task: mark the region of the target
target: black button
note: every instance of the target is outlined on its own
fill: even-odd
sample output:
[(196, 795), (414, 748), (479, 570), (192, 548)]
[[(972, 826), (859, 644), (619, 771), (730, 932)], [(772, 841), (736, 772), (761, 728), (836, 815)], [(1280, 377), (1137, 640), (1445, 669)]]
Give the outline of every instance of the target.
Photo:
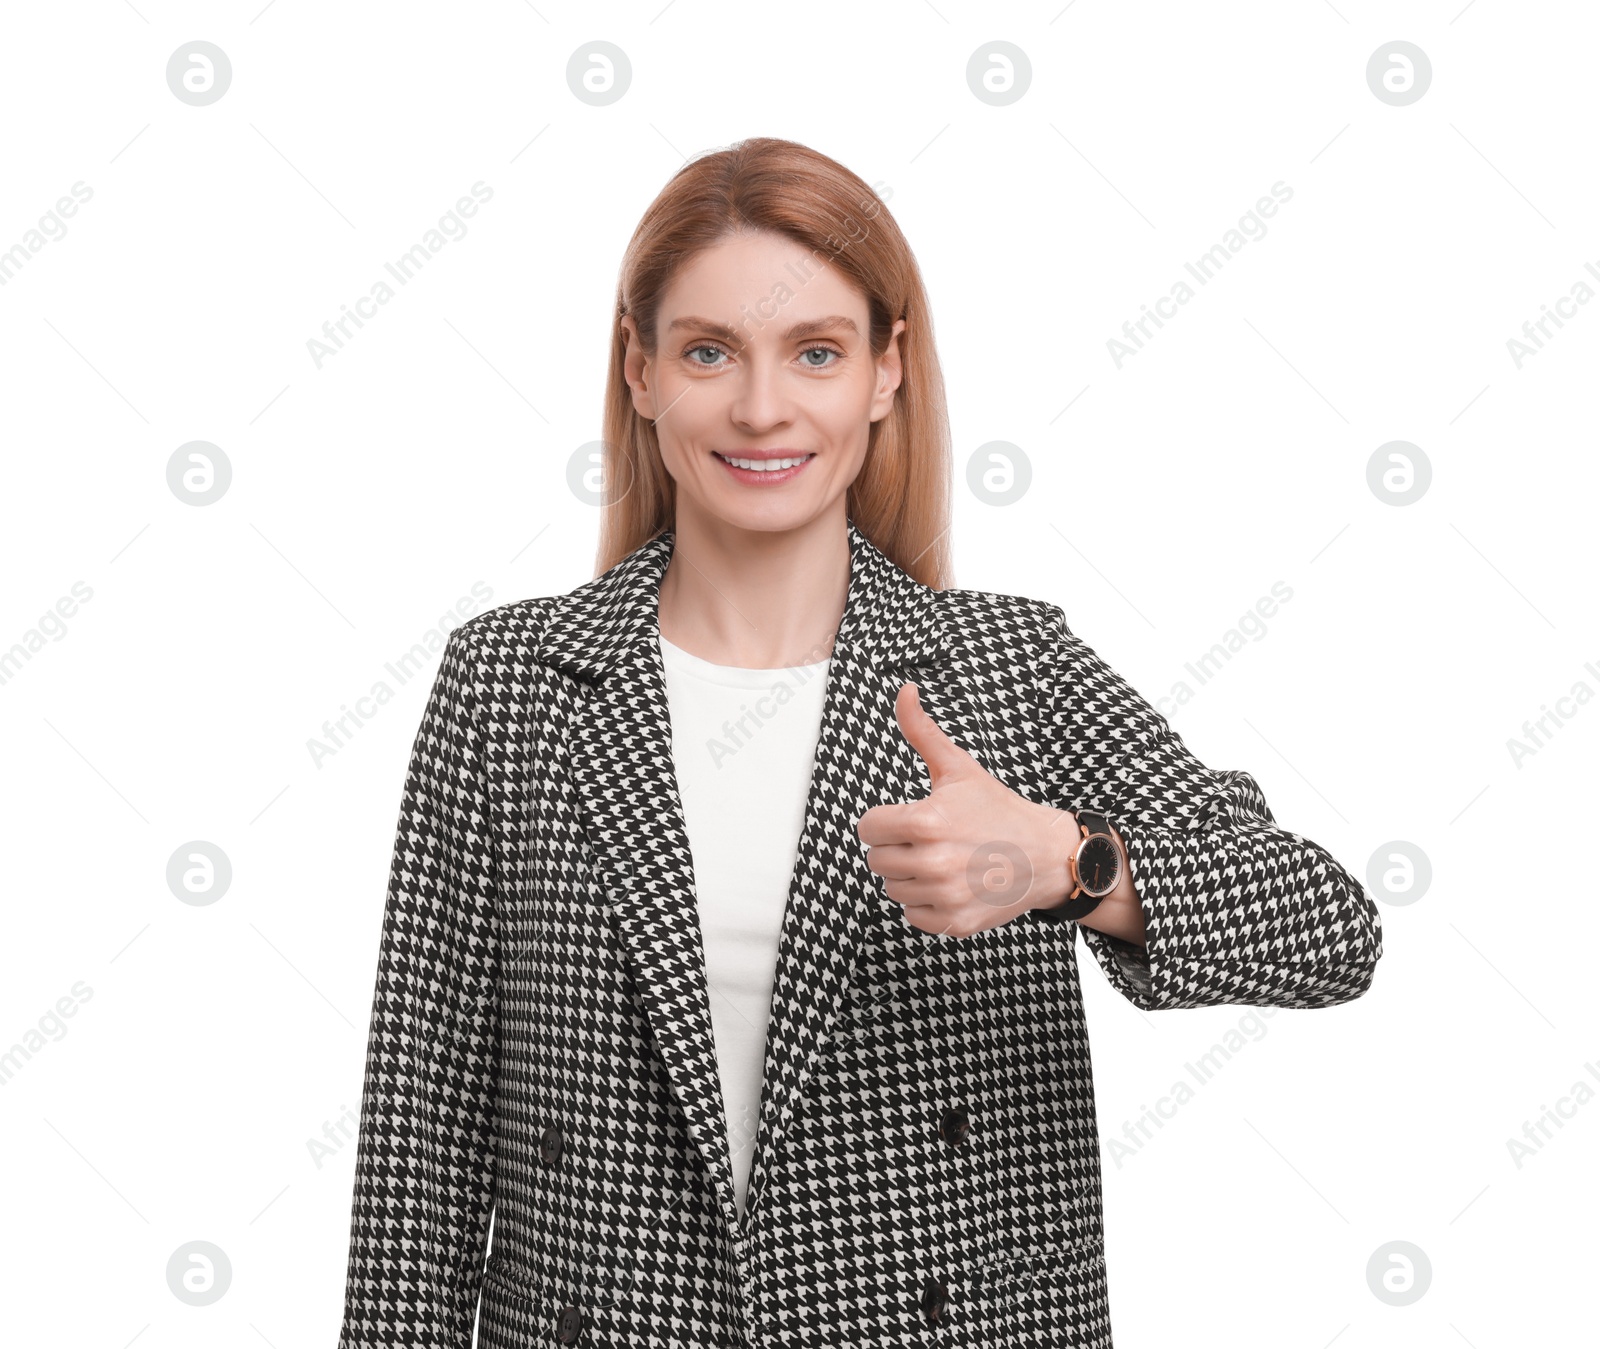
[(970, 1125), (967, 1113), (964, 1107), (953, 1107), (945, 1113), (941, 1121), (939, 1132), (941, 1139), (951, 1146), (959, 1145), (969, 1134)]
[(576, 1306), (569, 1305), (563, 1308), (559, 1316), (556, 1337), (558, 1344), (572, 1344), (577, 1341), (584, 1327), (584, 1318)]
[(947, 1290), (945, 1284), (936, 1280), (930, 1280), (925, 1286), (922, 1297), (922, 1310), (929, 1324), (939, 1324), (943, 1319), (948, 1306)]
[(548, 1166), (553, 1166), (559, 1161), (564, 1140), (560, 1129), (554, 1126), (549, 1126), (544, 1130), (540, 1140), (539, 1155), (541, 1162)]

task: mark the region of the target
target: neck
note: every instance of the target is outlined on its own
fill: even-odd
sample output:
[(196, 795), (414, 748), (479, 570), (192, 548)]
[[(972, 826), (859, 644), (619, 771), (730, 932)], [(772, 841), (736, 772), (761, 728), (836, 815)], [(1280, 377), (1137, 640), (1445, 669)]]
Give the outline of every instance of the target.
[(676, 646), (714, 663), (752, 668), (789, 668), (829, 657), (845, 606), (852, 566), (843, 502), (838, 511), (793, 529), (777, 531), (746, 529), (680, 511), (674, 523), (673, 553), (660, 585), (658, 621), (662, 635)]

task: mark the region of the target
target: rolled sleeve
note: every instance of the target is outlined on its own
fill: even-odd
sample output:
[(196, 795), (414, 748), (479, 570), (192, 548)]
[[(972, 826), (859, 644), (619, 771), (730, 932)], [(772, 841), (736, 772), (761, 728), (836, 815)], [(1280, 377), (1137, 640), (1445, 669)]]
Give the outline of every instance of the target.
[(1040, 666), (1042, 731), (1046, 740), (1049, 803), (1064, 809), (1087, 807), (1103, 811), (1127, 845), (1131, 874), (1147, 927), (1144, 947), (1079, 925), (1087, 946), (1114, 988), (1143, 1010), (1233, 1004), (1316, 1009), (1350, 1001), (1368, 990), (1383, 948), (1378, 910), (1357, 879), (1317, 843), (1277, 825), (1254, 778), (1245, 771), (1211, 769), (1197, 759), (1164, 717), (1069, 630), (1060, 607), (1046, 606), (1046, 661)]

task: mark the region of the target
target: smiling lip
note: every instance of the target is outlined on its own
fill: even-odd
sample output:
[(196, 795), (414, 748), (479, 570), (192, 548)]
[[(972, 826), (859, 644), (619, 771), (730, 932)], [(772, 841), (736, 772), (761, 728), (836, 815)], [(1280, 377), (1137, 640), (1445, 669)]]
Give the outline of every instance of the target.
[(790, 480), (802, 472), (815, 457), (814, 453), (779, 448), (774, 450), (742, 450), (731, 456), (746, 461), (762, 461), (803, 459), (803, 462), (782, 469), (757, 469), (737, 466), (721, 453), (714, 452), (714, 456), (735, 479), (743, 483), (760, 486), (773, 485)]

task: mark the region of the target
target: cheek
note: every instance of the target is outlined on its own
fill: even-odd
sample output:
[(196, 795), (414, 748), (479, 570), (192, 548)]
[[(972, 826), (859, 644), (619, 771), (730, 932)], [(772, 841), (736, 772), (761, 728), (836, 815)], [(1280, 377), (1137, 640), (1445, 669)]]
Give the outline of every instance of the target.
[(871, 413), (872, 389), (864, 383), (841, 381), (821, 391), (812, 405), (813, 414), (819, 427), (837, 447), (851, 448), (866, 434)]
[(707, 392), (697, 380), (667, 380), (660, 389), (660, 407), (664, 410), (655, 427), (663, 458), (671, 469), (695, 456), (697, 446), (716, 443), (725, 437), (728, 413), (720, 398)]

